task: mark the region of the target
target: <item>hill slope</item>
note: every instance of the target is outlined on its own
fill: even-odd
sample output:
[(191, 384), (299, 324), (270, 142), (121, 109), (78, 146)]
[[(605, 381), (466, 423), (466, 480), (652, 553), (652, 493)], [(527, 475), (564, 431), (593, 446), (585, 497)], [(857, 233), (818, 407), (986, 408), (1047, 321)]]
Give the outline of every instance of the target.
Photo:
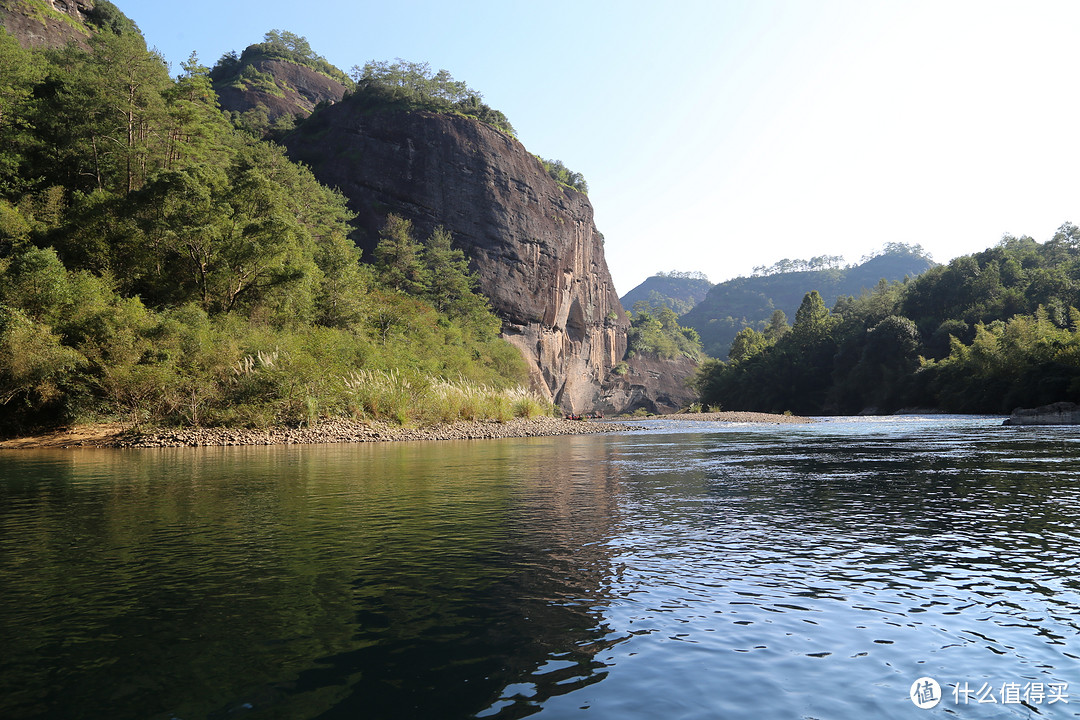
[(680, 324), (694, 328), (700, 334), (706, 353), (714, 357), (725, 358), (736, 334), (746, 326), (762, 330), (774, 311), (780, 309), (791, 319), (807, 292), (817, 289), (826, 305), (831, 307), (840, 296), (848, 295), (857, 296), (864, 290), (870, 290), (882, 279), (892, 282), (924, 273), (933, 263), (918, 246), (906, 246), (897, 244), (889, 247), (887, 251), (856, 266), (778, 273), (761, 276), (742, 277), (717, 284), (710, 289), (704, 300), (680, 318)]
[(712, 285), (704, 274), (672, 272), (653, 275), (624, 295), (621, 299), (624, 308), (632, 309), (637, 302), (646, 302), (652, 310), (658, 310), (661, 305), (665, 305), (679, 315), (685, 314), (704, 299)]
[(84, 44), (92, 32), (87, 23), (94, 11), (94, 3), (87, 0), (46, 0), (42, 3), (29, 0), (0, 0), (0, 25), (25, 48), (36, 47), (60, 48), (70, 42)]

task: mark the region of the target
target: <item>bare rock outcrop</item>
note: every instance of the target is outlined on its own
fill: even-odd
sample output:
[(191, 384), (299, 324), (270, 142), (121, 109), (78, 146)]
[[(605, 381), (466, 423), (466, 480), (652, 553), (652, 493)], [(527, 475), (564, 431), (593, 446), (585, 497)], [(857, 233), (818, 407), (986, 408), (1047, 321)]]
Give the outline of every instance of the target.
[(340, 189), (349, 200), (363, 233), (356, 239), (369, 257), (388, 212), (408, 217), (422, 237), (438, 225), (444, 226), (469, 258), (483, 291), (503, 321), (503, 336), (520, 349), (531, 366), (533, 384), (567, 411), (582, 412), (602, 406), (602, 387), (625, 354), (628, 320), (614, 289), (604, 255), (603, 238), (595, 227), (592, 207), (586, 195), (555, 182), (517, 139), (478, 121), (462, 117), (416, 111), (361, 111), (346, 101), (320, 111), (284, 142), (292, 158), (308, 164), (323, 183)]
[(627, 361), (623, 372), (611, 375), (603, 388), (600, 409), (604, 412), (617, 413), (640, 408), (655, 414), (670, 414), (685, 408), (697, 400), (697, 393), (686, 384), (686, 380), (692, 376), (697, 367), (697, 362), (686, 357), (669, 360), (641, 355), (636, 355)]
[(242, 113), (262, 107), (266, 113), (268, 122), (272, 123), (283, 116), (295, 116), (308, 117), (321, 102), (336, 103), (342, 99), (346, 91), (345, 85), (339, 81), (308, 67), (284, 60), (267, 58), (254, 60), (249, 65), (255, 72), (272, 78), (273, 87), (263, 87), (242, 81), (215, 84), (221, 106), (224, 110)]
[(72, 41), (84, 46), (90, 34), (84, 23), (95, 4), (90, 0), (42, 0), (34, 4), (26, 0), (0, 0), (0, 23), (24, 48), (43, 47), (60, 48)]

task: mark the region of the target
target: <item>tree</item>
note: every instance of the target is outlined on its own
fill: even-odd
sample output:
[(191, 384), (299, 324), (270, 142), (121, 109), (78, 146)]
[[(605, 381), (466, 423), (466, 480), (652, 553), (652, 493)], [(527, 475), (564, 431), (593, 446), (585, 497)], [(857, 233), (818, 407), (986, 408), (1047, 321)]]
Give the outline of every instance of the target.
[(796, 314), (795, 322), (791, 332), (796, 338), (808, 340), (818, 340), (830, 331), (831, 321), (830, 314), (818, 291), (814, 290), (806, 294)]
[(380, 234), (380, 239), (374, 251), (376, 264), (382, 283), (388, 287), (412, 295), (422, 295), (428, 286), (428, 277), (421, 258), (421, 248), (413, 237), (411, 221), (395, 214), (390, 214)]
[(166, 106), (167, 121), (166, 142), (162, 164), (163, 169), (180, 169), (194, 163), (221, 162), (232, 158), (235, 152), (231, 142), (231, 127), (225, 115), (220, 109), (207, 68), (200, 63), (196, 54), (192, 53), (188, 60), (181, 64), (184, 72), (163, 94)]
[(31, 160), (45, 170), (50, 182), (83, 191), (104, 190), (125, 194), (138, 188), (153, 171), (163, 166), (165, 154), (165, 105), (163, 94), (170, 82), (164, 59), (159, 55), (147, 50), (141, 36), (134, 33), (118, 34), (103, 32), (90, 37), (91, 52), (87, 53), (72, 44), (54, 55), (50, 73), (38, 91), (41, 100), (36, 106), (34, 122), (39, 140), (40, 157)]
[(767, 341), (774, 343), (791, 330), (791, 326), (787, 322), (786, 314), (781, 310), (777, 309), (772, 314), (763, 334)]
[(738, 333), (732, 343), (728, 356), (730, 362), (742, 362), (762, 352), (771, 344), (765, 336), (752, 328), (746, 327)]
[(44, 77), (45, 69), (37, 55), (22, 48), (6, 30), (0, 27), (0, 195), (14, 195), (26, 188), (28, 178), (21, 175), (30, 169), (22, 167), (24, 154), (33, 137), (32, 119), (35, 103), (33, 95), (34, 87)]

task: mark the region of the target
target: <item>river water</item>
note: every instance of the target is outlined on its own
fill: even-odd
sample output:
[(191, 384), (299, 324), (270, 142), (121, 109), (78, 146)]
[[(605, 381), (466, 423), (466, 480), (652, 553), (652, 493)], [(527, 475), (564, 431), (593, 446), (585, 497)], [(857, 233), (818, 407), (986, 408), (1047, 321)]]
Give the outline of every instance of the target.
[(207, 449), (27, 451), (0, 453), (0, 718), (184, 720), (239, 718), (746, 718), (1074, 717), (1080, 714), (1080, 432), (1074, 428), (1006, 428), (1000, 418), (940, 417), (832, 419), (811, 425), (761, 426), (646, 420), (644, 432), (525, 440)]

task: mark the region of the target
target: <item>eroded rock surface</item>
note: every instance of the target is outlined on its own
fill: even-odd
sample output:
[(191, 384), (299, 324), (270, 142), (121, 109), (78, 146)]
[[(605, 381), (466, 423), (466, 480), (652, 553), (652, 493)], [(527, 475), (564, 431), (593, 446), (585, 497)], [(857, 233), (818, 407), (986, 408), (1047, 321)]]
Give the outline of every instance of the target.
[(73, 41), (85, 46), (89, 33), (84, 24), (94, 4), (89, 0), (40, 0), (47, 8), (43, 9), (26, 0), (0, 0), (0, 24), (24, 47), (44, 47), (59, 48)]
[(604, 412), (624, 412), (640, 408), (655, 414), (670, 414), (685, 408), (697, 400), (697, 393), (686, 384), (686, 380), (692, 376), (698, 364), (689, 358), (667, 360), (641, 355), (637, 355), (626, 362), (626, 372), (612, 375), (605, 384), (600, 407)]
[(306, 117), (311, 114), (317, 105), (322, 102), (336, 103), (342, 99), (346, 91), (344, 84), (308, 67), (284, 60), (272, 59), (254, 60), (251, 65), (256, 71), (273, 77), (275, 90), (271, 92), (265, 89), (219, 83), (215, 85), (221, 107), (226, 110), (241, 113), (261, 107), (265, 110), (268, 122), (272, 123), (282, 116), (297, 116)]
[(585, 195), (556, 182), (516, 139), (474, 119), (430, 113), (397, 111), (359, 112), (346, 101), (321, 111), (285, 141), (292, 157), (309, 165), (323, 183), (340, 189), (348, 197), (364, 234), (357, 240), (369, 257), (388, 212), (397, 213), (412, 220), (419, 236), (427, 236), (436, 225), (443, 225), (470, 259), (483, 291), (503, 321), (504, 337), (521, 349), (531, 366), (533, 384), (568, 411), (588, 411), (602, 404), (602, 386), (625, 353), (628, 321), (614, 289), (604, 255), (603, 240), (594, 223), (592, 206)]

